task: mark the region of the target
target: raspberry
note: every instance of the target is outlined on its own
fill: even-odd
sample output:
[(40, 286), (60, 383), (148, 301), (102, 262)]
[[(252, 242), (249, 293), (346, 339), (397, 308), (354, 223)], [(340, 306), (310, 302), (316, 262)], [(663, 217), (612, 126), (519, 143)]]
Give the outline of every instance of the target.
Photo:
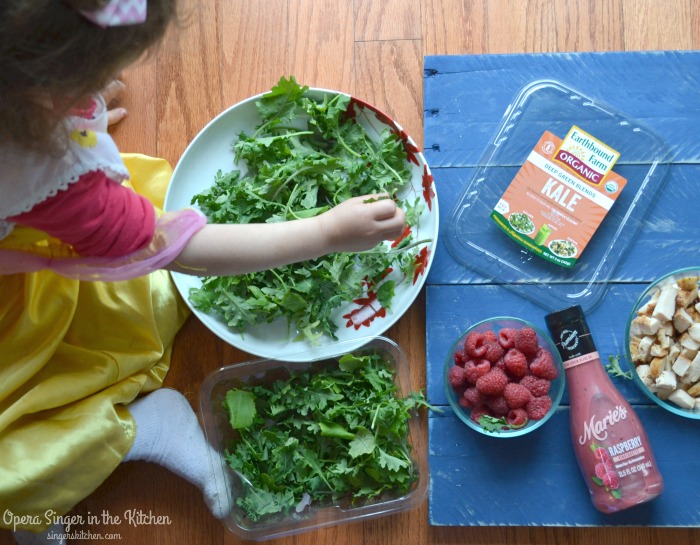
[(454, 363), (455, 365), (463, 367), (466, 361), (469, 359), (464, 349), (457, 349), (459, 350), (455, 350), (454, 357)]
[(515, 343), (515, 338), (517, 334), (517, 330), (510, 328), (504, 328), (499, 331), (498, 337), (498, 341), (501, 346), (506, 350), (514, 347)]
[(604, 462), (610, 458), (610, 455), (606, 449), (602, 447), (597, 447), (593, 453), (594, 457), (597, 461)]
[(531, 392), (532, 396), (537, 397), (543, 396), (548, 394), (551, 384), (548, 380), (537, 377), (534, 375), (526, 375), (521, 379), (519, 383), (526, 388)]
[(527, 413), (525, 409), (521, 408), (511, 409), (506, 416), (506, 420), (508, 424), (512, 427), (522, 427), (527, 423), (528, 419)]
[(487, 360), (492, 363), (496, 362), (503, 356), (504, 352), (503, 348), (495, 341), (485, 343), (486, 351), (483, 357)]
[(494, 416), (503, 416), (507, 415), (510, 409), (506, 400), (503, 396), (493, 396), (486, 398), (485, 403), (492, 411)]
[(535, 357), (530, 364), (530, 369), (533, 374), (538, 377), (552, 381), (557, 377), (558, 372), (551, 355), (546, 349), (539, 349)]
[(460, 405), (466, 408), (473, 408), (483, 404), (484, 400), (482, 395), (478, 391), (475, 387), (470, 387), (465, 390), (461, 397), (459, 401)]
[(512, 409), (520, 408), (526, 406), (532, 396), (529, 390), (520, 384), (514, 383), (508, 383), (503, 390), (503, 396), (506, 401), (509, 408)]
[(548, 413), (552, 406), (552, 399), (548, 396), (542, 396), (538, 397), (532, 397), (525, 407), (529, 418), (532, 420), (538, 420), (543, 418)]
[(597, 463), (594, 469), (596, 477), (602, 480), (608, 472), (606, 466), (602, 463)]
[(488, 343), (496, 342), (497, 340), (497, 336), (494, 331), (490, 330), (488, 330), (483, 333), (485, 342)]
[(499, 359), (499, 360), (492, 364), (492, 367), (500, 368), (500, 369), (505, 371), (506, 369), (505, 365), (505, 361), (503, 357)]
[(605, 487), (612, 490), (619, 488), (619, 479), (617, 473), (613, 471), (608, 471), (602, 480)]
[(466, 362), (464, 368), (467, 381), (471, 384), (475, 384), (480, 377), (488, 373), (491, 369), (491, 364), (486, 360), (483, 359), (479, 360), (470, 360)]
[(464, 344), (464, 349), (469, 356), (473, 358), (482, 358), (486, 352), (486, 347), (484, 344), (485, 339), (483, 333), (475, 332), (467, 334)]
[(450, 385), (455, 391), (460, 392), (468, 385), (467, 380), (466, 373), (464, 368), (459, 366), (454, 366), (449, 369), (448, 375), (448, 381)]
[(532, 356), (536, 355), (538, 347), (538, 338), (533, 328), (525, 327), (517, 331), (515, 339), (514, 347), (527, 356)]
[(487, 406), (483, 405), (478, 406), (473, 408), (470, 414), (470, 418), (478, 424), (481, 417), (485, 415), (493, 416), (490, 410)]
[(504, 357), (505, 367), (508, 372), (514, 377), (519, 378), (527, 374), (529, 368), (527, 360), (523, 353), (516, 349), (510, 349)]
[(506, 374), (501, 370), (497, 368), (493, 368), (487, 373), (477, 379), (476, 386), (480, 393), (487, 395), (500, 395), (508, 381)]

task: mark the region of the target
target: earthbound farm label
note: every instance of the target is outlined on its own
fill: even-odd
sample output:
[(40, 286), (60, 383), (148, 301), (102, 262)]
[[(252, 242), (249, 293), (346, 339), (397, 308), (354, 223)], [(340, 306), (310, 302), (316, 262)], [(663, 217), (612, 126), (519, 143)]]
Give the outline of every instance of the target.
[(611, 170), (621, 154), (574, 125), (563, 141), (547, 130), (541, 138), (493, 210), (491, 217), (508, 236), (535, 254), (552, 263), (568, 268), (572, 268), (626, 184), (626, 180)]

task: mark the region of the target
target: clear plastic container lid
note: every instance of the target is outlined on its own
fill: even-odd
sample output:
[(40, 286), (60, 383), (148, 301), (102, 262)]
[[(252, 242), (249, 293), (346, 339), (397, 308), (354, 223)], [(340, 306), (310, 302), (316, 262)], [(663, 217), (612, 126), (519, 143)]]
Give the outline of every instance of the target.
[[(606, 104), (554, 80), (538, 80), (523, 88), (506, 111), (500, 125), (450, 214), (444, 239), (448, 249), (455, 259), (495, 283), (503, 284), (551, 311), (578, 304), (586, 312), (592, 310), (601, 300), (618, 265), (624, 260), (665, 182), (669, 171), (670, 149), (662, 139), (640, 122), (625, 116)], [(572, 268), (567, 268), (545, 260), (510, 238), (491, 217), (492, 212), (547, 130), (563, 140), (574, 126), (620, 153), (612, 172), (628, 180)]]

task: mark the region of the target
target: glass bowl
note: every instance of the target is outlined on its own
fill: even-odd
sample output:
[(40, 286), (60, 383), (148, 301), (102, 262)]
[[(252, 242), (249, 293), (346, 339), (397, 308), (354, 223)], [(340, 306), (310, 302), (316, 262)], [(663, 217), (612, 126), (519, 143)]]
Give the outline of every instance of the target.
[[(700, 349), (686, 348), (693, 345), (670, 321), (673, 333), (670, 340), (669, 359), (665, 362), (654, 361), (654, 356), (646, 356), (650, 341), (643, 347), (633, 342), (633, 338), (641, 339), (651, 336), (643, 334), (652, 332), (657, 325), (652, 319), (656, 318), (661, 324), (668, 322), (664, 319), (668, 313), (661, 309), (656, 309), (656, 299), (667, 285), (670, 293), (681, 288), (697, 287), (700, 276), (700, 267), (689, 267), (670, 272), (649, 285), (638, 298), (627, 320), (625, 336), (625, 346), (627, 361), (632, 371), (634, 382), (645, 395), (653, 402), (672, 413), (689, 419), (700, 419), (700, 405), (696, 402), (694, 408), (686, 408), (673, 402), (674, 396), (667, 397), (672, 386), (673, 376), (667, 374), (660, 387), (656, 385), (656, 380), (647, 379), (646, 383), (640, 374), (644, 375), (654, 367), (673, 374), (678, 386), (685, 378), (697, 376), (697, 381), (693, 381), (700, 391)], [(700, 323), (700, 314), (694, 307), (700, 300), (697, 294), (687, 293), (680, 293), (681, 298), (687, 296), (692, 299), (687, 305), (679, 303), (679, 298), (675, 299), (674, 315), (680, 305), (691, 310), (689, 314), (692, 319), (695, 313), (694, 322)], [(652, 329), (641, 329), (634, 320), (643, 315), (649, 319), (643, 327)], [(681, 352), (680, 356), (686, 359), (685, 363), (676, 358), (677, 350)], [(689, 361), (691, 367), (680, 374)], [(649, 370), (641, 366), (650, 365)]]
[[(532, 432), (544, 425), (555, 411), (560, 403), (564, 391), (565, 381), (563, 363), (554, 343), (546, 333), (532, 324), (522, 319), (511, 317), (494, 317), (474, 324), (461, 334), (451, 347), (445, 361), (444, 374), (445, 393), (452, 409), (459, 419), (469, 427), (477, 432), (494, 437), (503, 438), (519, 437)], [(552, 402), (551, 407), (543, 417), (538, 419), (529, 419), (525, 425), (520, 427), (506, 428), (496, 426), (496, 429), (488, 429), (471, 419), (471, 408), (466, 408), (460, 404), (460, 396), (451, 385), (449, 376), (451, 368), (455, 366), (455, 353), (463, 349), (465, 341), (468, 335), (474, 332), (481, 333), (492, 331), (498, 336), (501, 329), (511, 329), (520, 330), (524, 328), (530, 328), (535, 331), (539, 347), (548, 351), (551, 356), (557, 371), (556, 376), (550, 383), (548, 394)], [(511, 376), (510, 381), (517, 383), (518, 379)], [(528, 365), (533, 358), (528, 358)]]

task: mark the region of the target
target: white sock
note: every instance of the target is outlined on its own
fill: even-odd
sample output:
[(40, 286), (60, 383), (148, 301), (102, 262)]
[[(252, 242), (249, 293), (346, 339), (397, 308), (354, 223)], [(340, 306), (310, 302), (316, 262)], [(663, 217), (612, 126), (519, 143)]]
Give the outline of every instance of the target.
[(62, 538), (65, 533), (64, 526), (59, 523), (55, 523), (45, 531), (40, 533), (37, 533), (26, 530), (18, 530), (12, 533), (17, 545), (65, 545), (66, 541)]
[(136, 433), (133, 446), (123, 461), (148, 461), (162, 466), (198, 487), (202, 492), (209, 508), (215, 517), (222, 518), (230, 512), (230, 503), (224, 482), (227, 478), (222, 467), (221, 458), (206, 440), (197, 418), (189, 403), (180, 393), (168, 388), (162, 388), (132, 403), (127, 407), (136, 422)]

